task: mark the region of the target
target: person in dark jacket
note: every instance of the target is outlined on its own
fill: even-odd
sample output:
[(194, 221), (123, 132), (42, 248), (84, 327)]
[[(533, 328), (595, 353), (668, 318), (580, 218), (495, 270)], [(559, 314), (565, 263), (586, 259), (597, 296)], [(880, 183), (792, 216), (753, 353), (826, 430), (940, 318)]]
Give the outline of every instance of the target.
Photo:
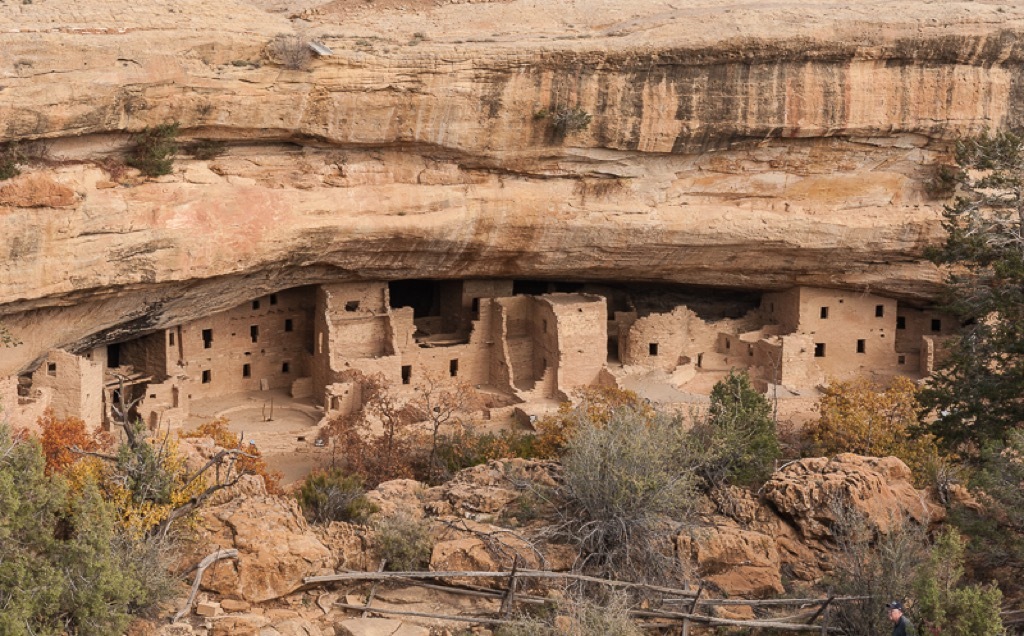
[(915, 633), (911, 624), (903, 614), (903, 604), (898, 601), (894, 601), (887, 604), (888, 615), (893, 624), (892, 636), (911, 636)]

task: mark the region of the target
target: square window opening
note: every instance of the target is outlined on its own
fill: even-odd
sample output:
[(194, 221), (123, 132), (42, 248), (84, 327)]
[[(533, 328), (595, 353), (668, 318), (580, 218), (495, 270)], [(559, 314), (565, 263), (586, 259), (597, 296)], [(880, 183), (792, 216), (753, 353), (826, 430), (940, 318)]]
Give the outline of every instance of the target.
[(904, 355), (900, 355), (899, 357), (898, 355), (898, 364), (903, 366), (906, 362), (906, 358)]
[(210, 370), (203, 370), (202, 373), (202, 383), (207, 384), (211, 383), (212, 375)]
[(401, 368), (401, 374), (402, 384), (407, 385), (411, 383), (412, 369), (412, 365), (403, 365)]
[(857, 353), (862, 354), (866, 352), (866, 340), (862, 339), (858, 339), (856, 346)]
[(884, 305), (876, 305), (875, 310), (875, 316), (878, 317), (884, 317)]
[(828, 319), (829, 315), (829, 307), (825, 306), (824, 306), (820, 308), (820, 318), (823, 319)]
[(256, 300), (252, 301), (252, 309), (255, 310), (259, 310), (260, 308), (260, 302), (259, 300)]
[(249, 364), (244, 364), (242, 368), (242, 376), (243, 378), (247, 378), (251, 377), (251, 365)]
[(294, 326), (293, 321), (292, 319), (286, 319), (284, 324), (284, 328), (285, 332), (291, 332), (294, 330)]
[(254, 343), (258, 342), (259, 336), (259, 327), (256, 325), (252, 325), (250, 328), (250, 333), (251, 341)]
[(282, 365), (281, 369), (284, 374), (290, 373), (290, 363), (288, 362), (283, 362)]
[(278, 298), (276, 294), (271, 294), (269, 297), (269, 301), (271, 305), (277, 305), (278, 303)]
[(931, 330), (934, 332), (941, 332), (941, 319), (931, 319)]
[(475, 313), (479, 312), (480, 304), (480, 299), (478, 298), (472, 298), (471, 305), (471, 310), (474, 314)]
[(897, 316), (896, 328), (901, 330), (906, 329), (906, 318), (903, 316)]
[(657, 356), (658, 354), (658, 343), (650, 343), (649, 346), (649, 355), (653, 356)]
[(458, 373), (459, 363), (458, 359), (451, 359), (449, 365), (449, 373), (451, 377), (457, 377)]
[(57, 367), (56, 363), (47, 363), (47, 374), (51, 376), (55, 376), (56, 374)]
[(345, 303), (345, 312), (357, 312), (360, 306), (360, 301), (356, 300), (357, 301), (349, 301)]
[(202, 339), (204, 343), (204, 348), (208, 349), (212, 347), (212, 329), (202, 329)]
[(825, 343), (815, 343), (814, 357), (825, 357), (825, 353), (826, 347)]

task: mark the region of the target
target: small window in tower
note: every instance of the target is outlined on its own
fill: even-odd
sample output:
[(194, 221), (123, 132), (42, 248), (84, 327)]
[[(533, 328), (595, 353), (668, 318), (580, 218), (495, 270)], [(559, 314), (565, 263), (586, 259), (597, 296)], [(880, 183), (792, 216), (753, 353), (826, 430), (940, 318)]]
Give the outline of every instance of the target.
[(459, 363), (458, 359), (451, 359), (449, 366), (449, 372), (451, 377), (457, 377), (458, 373), (458, 369)]
[(345, 312), (354, 312), (358, 311), (360, 305), (360, 301), (356, 300), (357, 301), (349, 301), (345, 303)]
[(897, 316), (897, 321), (896, 328), (902, 330), (902, 329), (906, 329), (906, 318), (903, 316)]
[(278, 299), (276, 294), (271, 294), (269, 297), (269, 301), (271, 305), (277, 305), (278, 303)]
[(826, 347), (825, 343), (815, 343), (814, 357), (825, 357), (825, 347)]
[(57, 367), (56, 363), (47, 363), (47, 374), (53, 376), (57, 375), (56, 374)]
[(281, 368), (283, 373), (285, 374), (290, 373), (290, 363), (288, 362), (283, 362)]
[(862, 354), (866, 352), (866, 340), (862, 339), (858, 339), (856, 347), (857, 353)]
[(480, 299), (478, 298), (473, 298), (471, 302), (471, 311), (475, 313), (479, 311), (480, 305)]
[(876, 305), (875, 310), (875, 316), (878, 317), (884, 317), (884, 305)]
[(657, 356), (658, 354), (658, 343), (649, 343), (649, 355), (653, 356)]
[(725, 340), (725, 347), (727, 350), (731, 348), (731, 342), (727, 337)]
[(411, 365), (403, 365), (401, 368), (401, 372), (402, 384), (409, 385), (411, 382), (412, 369)]
[(168, 343), (172, 347), (175, 343), (175, 337), (174, 332), (169, 332), (168, 335), (169, 336)]
[(291, 319), (286, 319), (284, 325), (284, 330), (287, 332), (292, 332), (294, 329), (293, 320)]
[(259, 329), (258, 325), (252, 325), (250, 328), (250, 333), (251, 341), (254, 343), (258, 342), (259, 336)]
[(202, 329), (202, 337), (204, 344), (204, 348), (208, 349), (212, 347), (212, 329)]
[(931, 319), (931, 330), (934, 332), (941, 332), (941, 319)]
[(820, 318), (823, 319), (827, 319), (829, 316), (829, 307), (825, 306), (824, 306), (820, 308)]
[(251, 365), (249, 364), (244, 364), (242, 370), (242, 376), (243, 378), (247, 378), (251, 377)]
[(255, 300), (253, 301), (252, 302), (252, 310), (256, 310), (260, 309), (260, 302), (259, 300)]
[(903, 366), (906, 362), (906, 357), (903, 355), (899, 355), (898, 358), (898, 364)]
[(203, 371), (202, 372), (202, 383), (206, 384), (211, 383), (212, 376), (211, 375), (211, 371), (209, 370), (205, 370)]

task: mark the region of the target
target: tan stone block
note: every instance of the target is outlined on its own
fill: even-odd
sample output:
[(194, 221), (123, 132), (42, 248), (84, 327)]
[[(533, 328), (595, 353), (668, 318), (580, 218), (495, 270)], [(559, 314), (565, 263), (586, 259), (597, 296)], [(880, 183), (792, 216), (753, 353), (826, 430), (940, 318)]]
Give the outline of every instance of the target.
[(196, 605), (195, 613), (200, 616), (209, 617), (217, 616), (222, 612), (220, 603), (210, 602), (202, 602)]
[(233, 612), (245, 612), (250, 610), (251, 604), (245, 601), (232, 599), (225, 599), (221, 601), (221, 606), (223, 610)]

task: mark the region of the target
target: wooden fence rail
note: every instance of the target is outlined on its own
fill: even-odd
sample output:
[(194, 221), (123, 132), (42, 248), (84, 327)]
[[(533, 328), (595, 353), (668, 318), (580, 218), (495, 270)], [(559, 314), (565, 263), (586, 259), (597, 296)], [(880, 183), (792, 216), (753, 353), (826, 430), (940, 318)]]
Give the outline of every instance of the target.
[[(373, 590), (364, 605), (336, 602), (337, 607), (362, 611), (364, 616), (371, 613), (497, 625), (508, 623), (514, 604), (543, 604), (551, 600), (524, 593), (516, 589), (521, 579), (545, 579), (593, 583), (615, 588), (636, 589), (669, 595), (662, 603), (686, 603), (685, 612), (662, 609), (633, 609), (628, 612), (634, 618), (662, 621), (661, 625), (682, 624), (683, 634), (688, 634), (691, 623), (706, 625), (772, 629), (782, 631), (842, 634), (842, 629), (828, 625), (831, 607), (840, 603), (867, 600), (872, 597), (860, 596), (829, 596), (822, 598), (774, 599), (714, 599), (702, 597), (703, 586), (694, 591), (654, 585), (605, 579), (572, 573), (519, 569), (517, 559), (510, 572), (479, 571), (395, 572), (374, 572), (348, 571), (331, 575), (304, 577), (304, 583), (309, 586), (332, 583), (374, 581), (374, 590), (378, 581), (390, 581), (414, 585), (445, 592), (493, 599), (501, 604), (497, 617), (433, 614), (372, 607)], [(755, 607), (790, 606), (819, 606), (813, 613), (776, 619), (725, 619), (699, 613), (700, 608), (740, 605)], [(454, 585), (443, 580), (452, 579), (504, 579), (504, 590), (466, 585)], [(813, 624), (820, 618), (821, 625)]]

